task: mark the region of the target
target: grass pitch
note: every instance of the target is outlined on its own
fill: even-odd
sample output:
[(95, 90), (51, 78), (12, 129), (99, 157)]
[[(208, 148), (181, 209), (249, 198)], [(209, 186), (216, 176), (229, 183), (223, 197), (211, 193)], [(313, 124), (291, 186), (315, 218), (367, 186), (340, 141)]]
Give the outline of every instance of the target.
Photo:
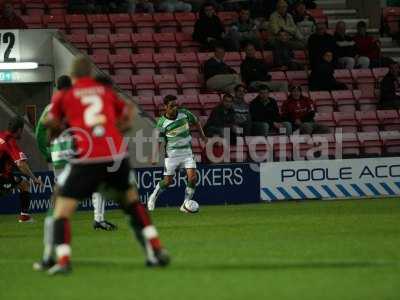
[(13, 216), (0, 216), (0, 300), (34, 299), (49, 300), (154, 299), (230, 299), (325, 299), (363, 299), (400, 299), (400, 199), (372, 200), (288, 202), (283, 203), (210, 207), (203, 207), (198, 215), (185, 215), (172, 208), (155, 210), (153, 218), (158, 227), (163, 241), (172, 255), (172, 265), (166, 269), (145, 269), (142, 252), (134, 241), (123, 216), (117, 211), (107, 212), (107, 218), (120, 226), (117, 232), (94, 232), (91, 227), (92, 212), (82, 212), (75, 215), (73, 223), (73, 272), (70, 276), (53, 278), (31, 271), (32, 262), (40, 257), (42, 246), (42, 216), (37, 216), (35, 224), (18, 224)]

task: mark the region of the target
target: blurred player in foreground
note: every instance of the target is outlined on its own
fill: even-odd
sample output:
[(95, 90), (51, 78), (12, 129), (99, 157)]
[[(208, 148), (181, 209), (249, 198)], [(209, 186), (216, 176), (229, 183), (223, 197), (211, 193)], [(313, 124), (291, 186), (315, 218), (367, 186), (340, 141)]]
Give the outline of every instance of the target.
[(14, 188), (18, 188), (20, 192), (19, 196), (20, 198), (20, 211), (19, 222), (32, 222), (33, 219), (29, 213), (30, 195), (30, 185), (29, 181), (20, 175), (13, 173), (15, 167), (25, 176), (32, 179), (34, 183), (41, 185), (41, 181), (33, 173), (28, 165), (26, 156), (19, 147), (17, 143), (17, 140), (21, 139), (24, 126), (24, 120), (19, 117), (14, 117), (9, 122), (7, 130), (0, 132), (0, 198), (11, 193)]
[[(181, 212), (190, 212), (189, 203), (192, 201), (195, 190), (197, 178), (196, 173), (196, 162), (192, 151), (190, 125), (195, 125), (200, 133), (202, 140), (206, 143), (207, 139), (197, 117), (185, 108), (178, 108), (177, 97), (172, 95), (168, 95), (164, 98), (165, 114), (159, 118), (156, 127), (159, 133), (160, 141), (165, 143), (166, 155), (164, 173), (164, 179), (159, 182), (147, 202), (147, 208), (151, 211), (155, 209), (155, 204), (160, 194), (168, 188), (172, 183), (175, 172), (181, 168), (185, 168), (187, 173), (187, 184), (184, 201), (180, 208)], [(153, 162), (157, 159), (153, 156)]]
[(70, 219), (77, 207), (78, 200), (90, 197), (95, 192), (100, 190), (108, 194), (113, 194), (111, 198), (120, 203), (121, 207), (130, 219), (130, 224), (146, 254), (146, 265), (151, 266), (166, 266), (169, 262), (169, 256), (162, 246), (156, 229), (144, 207), (139, 201), (137, 187), (129, 179), (131, 170), (128, 158), (127, 147), (121, 133), (127, 130), (131, 127), (134, 115), (134, 109), (132, 105), (119, 100), (114, 92), (108, 87), (95, 81), (91, 76), (91, 64), (85, 57), (79, 57), (73, 62), (71, 74), (74, 81), (73, 86), (62, 97), (54, 99), (46, 122), (52, 136), (60, 135), (64, 121), (69, 125), (68, 131), (73, 134), (77, 149), (77, 158), (72, 160), (59, 176), (58, 182), (59, 190), (55, 201), (53, 231), (57, 263), (48, 270), (49, 275), (68, 273), (71, 269), (71, 240)]

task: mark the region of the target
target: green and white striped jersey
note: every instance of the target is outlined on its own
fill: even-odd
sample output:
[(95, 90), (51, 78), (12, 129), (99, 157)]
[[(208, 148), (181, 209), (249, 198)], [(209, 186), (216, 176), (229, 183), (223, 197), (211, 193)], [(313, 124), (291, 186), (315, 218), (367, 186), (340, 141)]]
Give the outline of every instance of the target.
[(174, 120), (168, 119), (165, 115), (159, 118), (156, 127), (159, 132), (160, 141), (165, 142), (166, 154), (167, 157), (174, 157), (186, 155), (192, 155), (191, 135), (190, 130), (190, 125), (194, 124), (198, 122), (198, 120), (196, 116), (186, 109), (180, 108), (178, 111), (177, 116)]
[(47, 128), (43, 126), (44, 121), (50, 110), (50, 105), (48, 105), (43, 112), (40, 118), (35, 132), (38, 145), (41, 152), (46, 158), (50, 162), (53, 164), (54, 168), (59, 169), (64, 167), (74, 155), (74, 145), (73, 138), (68, 135), (63, 135), (53, 140), (49, 146), (48, 137), (48, 133)]

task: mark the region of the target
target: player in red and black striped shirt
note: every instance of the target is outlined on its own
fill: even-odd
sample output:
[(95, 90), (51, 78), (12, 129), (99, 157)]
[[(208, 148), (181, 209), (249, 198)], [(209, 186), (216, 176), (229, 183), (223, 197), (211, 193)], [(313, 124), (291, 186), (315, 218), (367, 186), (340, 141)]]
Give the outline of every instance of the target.
[(27, 179), (13, 173), (14, 169), (17, 168), (22, 174), (31, 179), (37, 184), (41, 184), (41, 181), (35, 177), (28, 165), (26, 156), (17, 144), (17, 140), (21, 138), (24, 126), (24, 121), (19, 117), (15, 117), (9, 121), (8, 128), (7, 130), (0, 132), (0, 197), (11, 193), (12, 189), (17, 188), (20, 190), (20, 211), (19, 222), (31, 222), (32, 219), (28, 212), (29, 208), (29, 197), (30, 199), (29, 189), (30, 185)]

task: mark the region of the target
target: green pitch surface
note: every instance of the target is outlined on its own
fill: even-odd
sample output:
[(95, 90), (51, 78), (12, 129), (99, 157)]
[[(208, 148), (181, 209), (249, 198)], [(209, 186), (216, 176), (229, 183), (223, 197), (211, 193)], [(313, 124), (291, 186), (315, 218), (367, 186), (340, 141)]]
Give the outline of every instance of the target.
[(349, 299), (353, 300), (380, 299), (400, 299), (400, 199), (360, 200), (326, 202), (318, 201), (212, 207), (203, 207), (198, 215), (185, 215), (174, 209), (160, 209), (155, 211), (153, 218), (159, 229), (162, 239), (172, 255), (173, 261), (171, 267), (164, 269), (146, 269), (141, 251), (134, 241), (123, 216), (115, 211), (107, 213), (108, 219), (118, 224), (121, 228), (116, 232), (94, 232), (91, 227), (92, 213), (85, 212), (76, 214), (73, 223), (73, 272), (70, 276), (53, 278), (41, 273), (34, 273), (31, 269), (32, 262), (40, 257), (41, 249), (42, 216), (38, 216), (35, 224), (17, 224), (14, 216), (0, 216), (0, 300), (7, 300), (65, 300), (80, 300), (183, 299), (187, 300), (204, 299), (247, 299), (272, 299), (276, 300), (295, 299)]

